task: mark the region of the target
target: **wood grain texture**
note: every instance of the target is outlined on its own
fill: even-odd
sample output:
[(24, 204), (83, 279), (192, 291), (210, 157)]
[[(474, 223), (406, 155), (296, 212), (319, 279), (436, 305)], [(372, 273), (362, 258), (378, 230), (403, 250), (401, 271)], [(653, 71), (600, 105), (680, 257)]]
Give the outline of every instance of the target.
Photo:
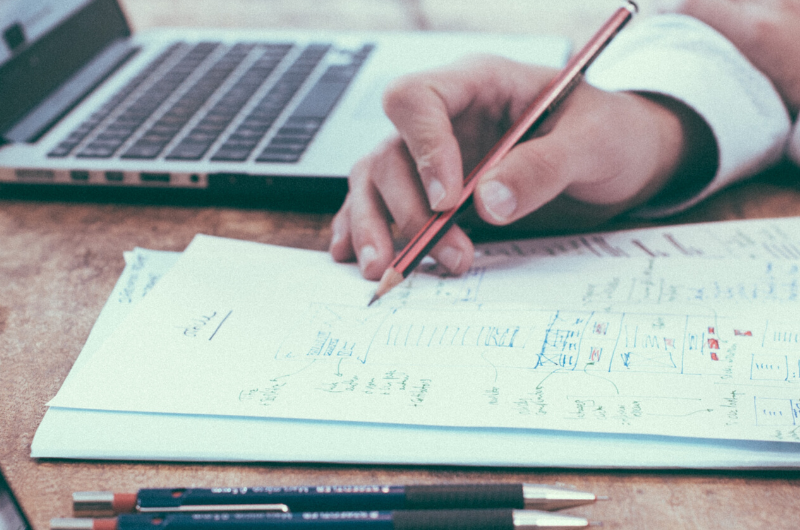
[[(68, 373), (123, 266), (122, 253), (136, 246), (181, 251), (197, 232), (323, 251), (328, 245), (330, 214), (216, 207), (103, 204), (0, 199), (0, 464), (37, 530), (47, 528), (50, 518), (70, 515), (70, 495), (72, 491), (103, 489), (134, 492), (139, 487), (403, 483), (524, 481), (568, 484), (609, 496), (612, 500), (568, 511), (604, 522), (604, 528), (667, 529), (795, 528), (800, 500), (800, 475), (793, 473), (728, 472), (651, 472), (377, 466), (291, 465), (36, 461), (29, 458), (31, 440), (46, 408)], [(339, 29), (418, 29), (560, 32), (578, 41), (588, 35), (606, 14), (600, 5), (607, 0), (588, 1), (498, 0), (265, 0), (127, 0), (127, 12), (138, 29), (161, 25), (288, 27)], [(782, 170), (730, 189), (669, 222), (681, 222), (800, 215), (800, 193), (796, 171)]]

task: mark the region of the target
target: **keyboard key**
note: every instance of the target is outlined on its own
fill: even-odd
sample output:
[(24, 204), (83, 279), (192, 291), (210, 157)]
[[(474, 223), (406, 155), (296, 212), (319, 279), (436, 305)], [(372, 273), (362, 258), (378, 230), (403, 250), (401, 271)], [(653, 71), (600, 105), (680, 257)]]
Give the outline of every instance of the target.
[[(186, 138), (168, 154), (167, 159), (180, 160), (196, 160), (202, 157), (245, 104), (271, 73), (283, 57), (288, 53), (290, 46), (268, 46), (261, 57), (254, 62), (251, 66), (189, 134)], [(184, 144), (191, 144), (192, 148), (184, 148)]]
[(339, 64), (329, 66), (314, 86), (306, 95), (283, 126), (259, 155), (256, 160), (260, 162), (277, 162), (290, 163), (298, 160), (357, 73), (373, 46), (369, 45), (361, 49), (350, 64)]
[(85, 148), (79, 155), (80, 156), (95, 158), (110, 158), (113, 154), (115, 150), (113, 147), (98, 145), (90, 145)]
[(51, 157), (66, 157), (103, 121), (126, 99), (156, 70), (169, 58), (174, 54), (180, 45), (176, 43), (163, 52), (136, 76), (129, 81), (126, 85), (107, 101), (85, 121), (68, 135), (66, 139), (59, 143), (57, 147), (47, 155)]
[[(246, 57), (249, 49), (242, 45), (236, 45), (227, 52), (187, 91), (180, 98), (134, 145), (123, 154), (122, 158), (130, 159), (135, 158), (153, 158), (158, 156), (161, 152), (195, 114), (200, 108), (222, 84)], [(159, 145), (158, 151), (153, 154), (153, 149), (138, 149), (140, 142), (152, 146)]]
[[(129, 131), (127, 135), (122, 134), (118, 136), (114, 152), (128, 140), (135, 130), (143, 124), (152, 114), (205, 59), (219, 44), (204, 42), (194, 46), (165, 74), (145, 91), (141, 96), (119, 115), (107, 129), (114, 128), (120, 131), (124, 130)], [(82, 150), (76, 156), (84, 158), (98, 158), (97, 146), (93, 140)], [(111, 156), (105, 154), (101, 157)]]
[[(248, 116), (237, 125), (210, 158), (216, 161), (246, 161), (266, 135), (278, 124), (280, 128), (256, 159), (262, 162), (293, 162), (299, 159), (368, 57), (374, 46), (368, 45), (350, 53), (351, 63), (329, 65), (286, 120), (280, 119), (286, 108), (332, 47), (328, 44), (319, 43), (306, 46), (251, 110)], [(286, 58), (293, 46), (287, 43), (273, 44), (241, 43), (230, 48), (149, 127), (120, 157), (130, 159), (154, 159), (162, 155), (165, 149), (186, 127), (196, 114), (255, 50), (260, 53), (203, 116), (164, 157), (170, 160), (198, 160), (204, 157), (254, 95)], [(203, 42), (191, 46), (178, 43), (163, 53), (53, 149), (49, 156), (64, 157), (73, 153), (79, 145), (85, 144), (74, 156), (85, 158), (111, 158), (139, 130), (209, 57), (222, 44), (214, 42)], [(132, 96), (136, 89), (149, 83), (147, 89), (109, 123), (108, 117)], [(175, 63), (154, 82), (150, 78), (154, 72), (170, 61)], [(96, 131), (102, 123), (108, 123), (102, 130)]]
[(220, 161), (245, 161), (252, 150), (252, 147), (248, 148), (238, 148), (232, 145), (230, 146), (226, 145), (219, 149), (211, 160)]
[(262, 152), (257, 159), (258, 162), (287, 163), (293, 163), (298, 161), (300, 157), (300, 153), (289, 152), (278, 149), (268, 148)]
[(208, 148), (208, 144), (205, 142), (194, 143), (186, 141), (183, 141), (173, 150), (168, 158), (184, 160), (196, 160), (200, 159)]
[[(236, 154), (236, 160), (246, 160), (252, 151), (272, 126), (277, 118), (330, 48), (330, 45), (320, 45), (312, 44), (305, 48), (293, 63), (254, 108), (249, 115), (237, 128), (230, 138), (240, 138), (233, 136), (240, 132), (258, 133), (258, 135), (250, 135), (251, 141), (247, 144), (242, 144), (241, 139), (232, 140), (229, 138), (210, 159), (216, 161), (231, 161), (232, 152)], [(246, 146), (250, 145), (250, 149), (244, 157), (240, 158)]]
[(293, 117), (310, 118), (316, 118), (325, 119), (348, 85), (350, 81), (328, 82), (319, 81), (307, 95), (292, 115)]
[(160, 143), (146, 144), (142, 142), (137, 142), (137, 144), (131, 147), (122, 158), (145, 159), (152, 159), (156, 157), (163, 147)]

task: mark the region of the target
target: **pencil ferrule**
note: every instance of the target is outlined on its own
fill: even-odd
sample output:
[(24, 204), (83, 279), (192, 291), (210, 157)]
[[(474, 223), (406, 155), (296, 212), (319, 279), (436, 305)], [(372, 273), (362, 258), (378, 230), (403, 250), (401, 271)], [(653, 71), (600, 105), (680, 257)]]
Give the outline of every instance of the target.
[(83, 492), (77, 492), (73, 493), (73, 510), (76, 515), (84, 517), (106, 517), (115, 515), (114, 506), (114, 493), (106, 491), (85, 491)]

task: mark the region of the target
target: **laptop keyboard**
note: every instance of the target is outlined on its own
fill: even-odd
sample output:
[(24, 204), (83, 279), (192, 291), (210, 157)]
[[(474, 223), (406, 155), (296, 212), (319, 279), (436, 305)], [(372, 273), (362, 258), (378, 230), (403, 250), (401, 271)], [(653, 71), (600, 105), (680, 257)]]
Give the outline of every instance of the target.
[(216, 152), (210, 159), (217, 161), (245, 161), (264, 135), (273, 125), (287, 104), (327, 52), (329, 47), (324, 45), (307, 47), (269, 91)]
[[(336, 51), (335, 59), (326, 62), (325, 57), (335, 49), (329, 44), (311, 44), (300, 50), (288, 43), (242, 43), (231, 45), (213, 42), (203, 42), (192, 45), (178, 43), (167, 49), (71, 133), (49, 153), (49, 157), (110, 158), (189, 161), (207, 158), (213, 161), (236, 162), (292, 163), (298, 161), (374, 47), (370, 44), (348, 52)], [(296, 95), (310, 82), (314, 83), (297, 102)]]

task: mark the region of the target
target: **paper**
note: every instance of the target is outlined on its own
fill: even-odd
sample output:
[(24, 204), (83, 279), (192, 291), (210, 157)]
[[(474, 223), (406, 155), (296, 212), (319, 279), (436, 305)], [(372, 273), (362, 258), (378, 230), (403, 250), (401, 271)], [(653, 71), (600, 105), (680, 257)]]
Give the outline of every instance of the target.
[[(214, 460), (262, 460), (477, 464), (482, 465), (525, 465), (661, 467), (792, 467), (798, 460), (794, 444), (713, 441), (713, 452), (701, 441), (692, 439), (581, 434), (574, 438), (568, 433), (515, 429), (458, 429), (258, 419), (103, 412), (51, 408), (37, 434), (32, 449), (33, 456)], [(253, 441), (264, 436), (276, 436), (288, 443), (263, 447)], [(649, 244), (662, 235), (657, 230), (635, 231)], [(737, 231), (746, 228), (761, 229), (766, 222), (735, 223)], [(220, 428), (235, 435), (215, 441)], [(325, 438), (334, 446), (308, 441)], [(495, 244), (494, 249), (502, 254), (509, 248)], [(428, 448), (424, 451), (416, 450), (420, 442)], [(94, 433), (90, 439), (80, 434), (87, 431)], [(105, 309), (97, 327), (104, 323)], [(434, 447), (446, 447), (445, 451), (434, 451)], [(116, 436), (115, 432), (127, 432), (126, 436)], [(398, 442), (387, 446), (389, 438)], [(209, 443), (197, 443), (200, 438)]]
[(705, 469), (800, 468), (800, 449), (797, 444), (629, 435), (616, 435), (517, 429), (456, 428), (250, 418), (94, 411), (51, 407), (37, 431), (31, 447), (31, 457), (39, 458), (111, 459), (116, 460), (311, 462), (371, 464), (605, 468), (694, 468)]
[[(731, 300), (707, 300), (689, 313), (684, 298), (658, 298), (659, 306), (623, 311), (620, 304), (583, 309), (588, 280), (607, 287), (625, 269), (669, 286), (681, 277), (690, 293), (701, 289), (690, 282), (697, 266), (684, 260), (628, 260), (604, 278), (605, 267), (585, 267), (585, 260), (538, 263), (528, 268), (513, 259), (482, 258), (465, 278), (441, 278), (422, 272), (371, 308), (364, 307), (373, 286), (361, 280), (354, 267), (332, 264), (325, 254), (198, 236), (169, 274), (59, 393), (51, 405), (84, 409), (264, 417), (465, 427), (496, 427), (689, 436), (774, 441), (797, 440), (800, 325), (793, 286), (798, 266), (785, 262), (778, 284), (787, 286), (772, 307), (784, 307), (785, 319), (723, 311)], [(753, 260), (716, 269), (719, 284), (766, 283), (777, 273), (774, 265)]]
[(64, 384), (68, 384), (70, 376), (78, 372), (80, 368), (124, 319), (132, 307), (147, 295), (165, 273), (176, 263), (180, 256), (177, 252), (156, 251), (137, 248), (124, 254), (126, 266), (123, 273), (117, 282), (101, 312), (101, 316), (93, 327), (81, 353), (76, 360)]
[(776, 259), (800, 259), (800, 217), (704, 223), (667, 226), (569, 236), (532, 239), (485, 246), (488, 251), (529, 256), (555, 257), (569, 255), (603, 258), (616, 257), (666, 257)]

